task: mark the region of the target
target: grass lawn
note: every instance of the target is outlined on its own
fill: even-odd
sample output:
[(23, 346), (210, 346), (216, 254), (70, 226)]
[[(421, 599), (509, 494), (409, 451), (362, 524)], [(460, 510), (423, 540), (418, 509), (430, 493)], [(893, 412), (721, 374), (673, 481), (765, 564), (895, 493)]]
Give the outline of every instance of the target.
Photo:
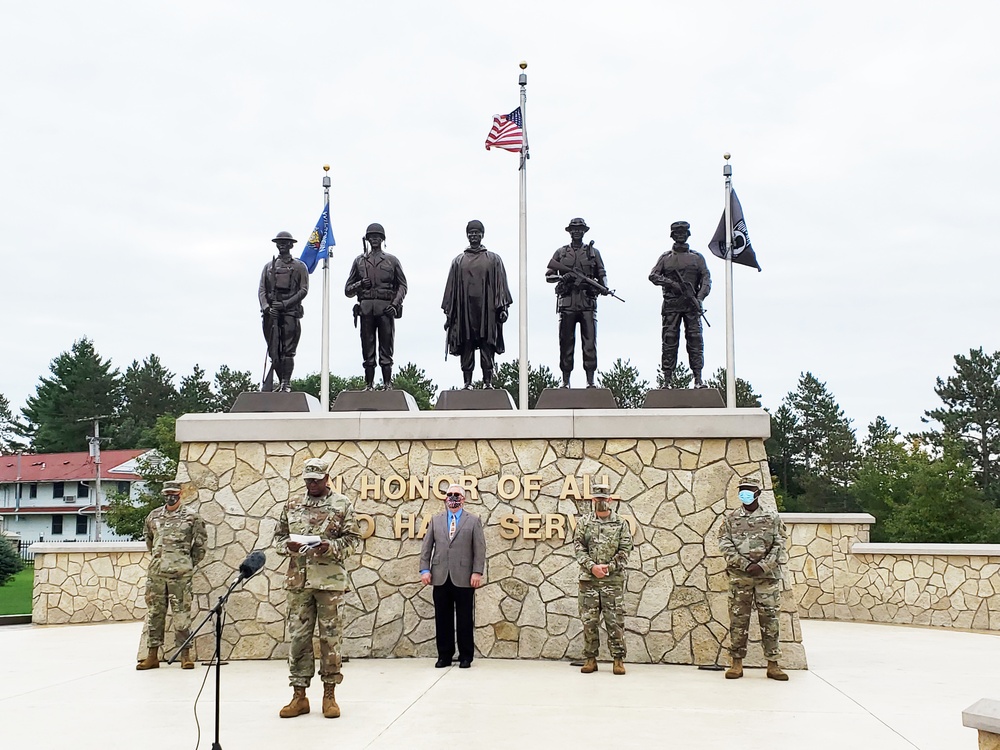
[(0, 615), (23, 614), (30, 614), (32, 605), (33, 567), (29, 566), (17, 574), (4, 585), (0, 587)]

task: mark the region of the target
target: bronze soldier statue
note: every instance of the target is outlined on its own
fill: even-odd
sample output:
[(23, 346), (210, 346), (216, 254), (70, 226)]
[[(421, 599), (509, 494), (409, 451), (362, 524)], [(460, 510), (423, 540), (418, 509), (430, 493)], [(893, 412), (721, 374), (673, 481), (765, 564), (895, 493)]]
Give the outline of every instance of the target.
[(703, 313), (702, 303), (711, 291), (711, 278), (703, 256), (689, 247), (687, 240), (691, 234), (688, 222), (678, 221), (670, 224), (671, 236), (674, 242), (672, 249), (662, 254), (649, 275), (649, 280), (662, 288), (663, 300), (661, 311), (662, 319), (662, 337), (661, 364), (664, 380), (668, 387), (676, 366), (680, 334), (680, 327), (683, 320), (690, 369), (693, 374), (694, 387), (703, 389), (704, 344), (701, 320)]
[(384, 389), (390, 389), (392, 380), (395, 320), (402, 315), (402, 303), (407, 291), (407, 282), (400, 263), (396, 257), (383, 251), (382, 247), (385, 240), (385, 232), (381, 224), (373, 223), (368, 226), (363, 241), (364, 252), (354, 260), (345, 287), (345, 294), (349, 297), (357, 297), (358, 302), (354, 307), (355, 324), (360, 320), (360, 332), (366, 390), (373, 390), (376, 356), (376, 336), (378, 340), (378, 363), (381, 369)]
[(471, 389), (476, 350), (479, 350), (484, 387), (493, 388), (494, 356), (505, 351), (502, 327), (508, 316), (508, 309), (512, 300), (503, 263), (499, 255), (489, 251), (481, 243), (485, 232), (481, 221), (473, 220), (467, 224), (468, 249), (452, 261), (442, 302), (442, 308), (446, 317), (445, 328), (447, 335), (446, 352), (460, 357), (465, 389)]
[(294, 366), (294, 359), (301, 332), (301, 319), (303, 315), (302, 301), (308, 293), (309, 276), (307, 268), (303, 262), (291, 256), (290, 251), (296, 240), (287, 231), (282, 231), (272, 240), (276, 245), (280, 255), (264, 266), (260, 280), (258, 293), (263, 322), (263, 331), (271, 364), (262, 385), (262, 391), (273, 391), (273, 377), (276, 373), (280, 383), (278, 391), (291, 392), (290, 381)]
[(571, 373), (574, 367), (574, 355), (577, 325), (579, 324), (583, 362), (588, 388), (595, 388), (594, 380), (597, 367), (596, 331), (597, 314), (597, 296), (610, 293), (607, 288), (606, 271), (599, 251), (591, 243), (583, 245), (583, 236), (590, 229), (582, 218), (573, 218), (565, 229), (571, 236), (571, 244), (562, 246), (555, 252), (546, 272), (546, 281), (556, 284), (557, 312), (559, 319), (560, 366), (563, 388), (569, 387)]

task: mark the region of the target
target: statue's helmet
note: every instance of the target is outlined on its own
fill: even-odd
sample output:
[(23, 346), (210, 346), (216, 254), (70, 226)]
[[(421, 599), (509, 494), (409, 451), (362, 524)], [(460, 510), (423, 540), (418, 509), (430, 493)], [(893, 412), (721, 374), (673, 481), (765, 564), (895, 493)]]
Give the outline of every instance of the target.
[(373, 234), (381, 236), (384, 241), (386, 237), (384, 229), (382, 225), (378, 223), (372, 223), (368, 225), (365, 234), (365, 238)]
[(589, 227), (583, 218), (573, 218), (565, 228), (567, 232), (571, 232), (575, 229), (581, 229), (585, 233), (589, 231)]
[(297, 242), (289, 232), (285, 231), (280, 231), (272, 240), (272, 242), (276, 243), (282, 240), (291, 241), (293, 244)]
[(466, 230), (467, 232), (473, 229), (477, 229), (484, 234), (485, 230), (483, 223), (478, 220), (472, 220), (468, 222)]

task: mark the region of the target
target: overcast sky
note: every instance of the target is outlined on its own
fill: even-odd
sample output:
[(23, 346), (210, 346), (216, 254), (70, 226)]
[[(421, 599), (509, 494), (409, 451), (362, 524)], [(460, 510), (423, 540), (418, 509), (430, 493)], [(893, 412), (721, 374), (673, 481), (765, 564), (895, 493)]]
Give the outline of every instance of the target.
[[(996, 237), (1000, 63), (995, 36), (1000, 8), (995, 2), (690, 3), (638, 2), (190, 2), (60, 2), (7, 4), (0, 23), (2, 214), (6, 332), (0, 390), (18, 410), (54, 357), (85, 335), (120, 369), (154, 352), (180, 377), (198, 363), (212, 375), (221, 363), (262, 375), (264, 350), (256, 296), (260, 269), (275, 253), (271, 238), (282, 229), (305, 241), (322, 208), (322, 164), (331, 164), (331, 208), (337, 244), (331, 263), (331, 370), (342, 375), (361, 374), (360, 344), (342, 288), (368, 222), (382, 222), (411, 287), (397, 330), (396, 365), (414, 360), (443, 388), (461, 383), (459, 363), (443, 357), (441, 298), (449, 262), (466, 247), (465, 222), (476, 217), (486, 224), (485, 245), (502, 256), (516, 297), (518, 268), (518, 156), (483, 148), (493, 115), (518, 106), (518, 61), (527, 60), (529, 359), (559, 371), (553, 288), (542, 281), (550, 254), (566, 241), (567, 220), (582, 215), (606, 263), (609, 283), (628, 303), (601, 298), (598, 331), (599, 368), (626, 357), (653, 383), (660, 354), (659, 290), (646, 277), (669, 243), (669, 222), (686, 219), (714, 277), (706, 333), (706, 375), (725, 364), (724, 264), (705, 248), (723, 210), (722, 153), (731, 151), (734, 181), (763, 272), (734, 267), (737, 369), (774, 409), (806, 369), (825, 381), (861, 435), (879, 413), (904, 430), (919, 429), (921, 413), (939, 403), (932, 387), (969, 348), (1000, 349), (994, 291), (1000, 267)], [(320, 370), (321, 273), (315, 273), (306, 306), (296, 376)], [(515, 302), (501, 362), (518, 356)], [(578, 353), (574, 383), (584, 382)]]

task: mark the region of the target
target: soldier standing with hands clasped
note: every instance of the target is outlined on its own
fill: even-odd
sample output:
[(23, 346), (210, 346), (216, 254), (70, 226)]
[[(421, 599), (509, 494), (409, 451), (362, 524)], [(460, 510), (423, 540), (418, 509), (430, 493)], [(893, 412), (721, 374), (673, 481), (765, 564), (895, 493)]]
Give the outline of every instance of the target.
[[(188, 639), (191, 622), (192, 580), (194, 567), (205, 557), (207, 533), (204, 522), (197, 513), (181, 506), (181, 482), (168, 481), (163, 484), (164, 505), (151, 511), (144, 524), (145, 543), (151, 555), (147, 573), (145, 599), (148, 607), (147, 622), (148, 656), (136, 665), (136, 669), (140, 671), (159, 668), (158, 652), (164, 641), (165, 622), (168, 604), (173, 614), (175, 626), (175, 646), (182, 644)], [(193, 669), (194, 665), (188, 648), (181, 653), (182, 669)]]
[(627, 522), (610, 509), (608, 485), (599, 483), (592, 486), (593, 512), (585, 515), (578, 521), (574, 535), (575, 558), (581, 569), (579, 577), (579, 609), (583, 626), (585, 662), (580, 672), (592, 673), (598, 670), (597, 659), (599, 651), (599, 620), (602, 613), (607, 633), (609, 650), (613, 659), (613, 674), (625, 675), (623, 662), (626, 656), (626, 647), (624, 639), (624, 599), (625, 569), (633, 544), (632, 533)]
[(789, 677), (777, 666), (780, 655), (779, 636), (779, 620), (781, 581), (779, 566), (784, 556), (785, 528), (777, 512), (760, 507), (761, 486), (754, 478), (743, 478), (737, 488), (741, 506), (727, 516), (719, 530), (718, 543), (726, 562), (729, 579), (730, 632), (732, 665), (725, 675), (727, 679), (737, 679), (743, 676), (742, 662), (745, 657), (751, 613), (755, 605), (758, 613), (764, 655), (767, 661), (767, 678), (785, 682)]
[(360, 532), (353, 508), (348, 498), (329, 488), (328, 463), (316, 458), (305, 460), (303, 474), (306, 486), (306, 493), (290, 496), (282, 510), (274, 538), (277, 553), (289, 558), (286, 576), (290, 684), (293, 688), (293, 699), (278, 712), (281, 718), (297, 717), (310, 711), (306, 690), (315, 672), (313, 649), (313, 632), (318, 621), (321, 656), (319, 674), (324, 685), (323, 716), (336, 719), (341, 713), (335, 698), (335, 686), (341, 682), (341, 648), (343, 628), (343, 595), (347, 588), (347, 574), (344, 563), (360, 543)]

